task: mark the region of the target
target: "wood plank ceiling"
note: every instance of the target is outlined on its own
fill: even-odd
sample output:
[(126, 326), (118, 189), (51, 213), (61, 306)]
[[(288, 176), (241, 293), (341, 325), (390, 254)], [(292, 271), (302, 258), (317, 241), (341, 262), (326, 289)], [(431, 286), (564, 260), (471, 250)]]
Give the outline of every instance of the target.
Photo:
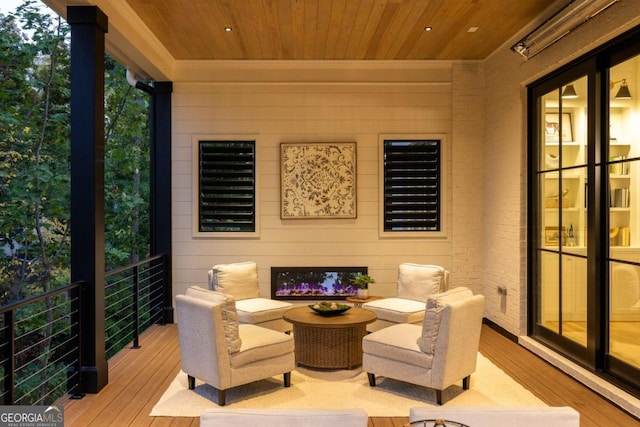
[[(554, 0), (126, 0), (133, 9), (177, 60), (432, 60), (483, 59), (538, 17)], [(432, 31), (425, 31), (425, 27), (432, 27)]]

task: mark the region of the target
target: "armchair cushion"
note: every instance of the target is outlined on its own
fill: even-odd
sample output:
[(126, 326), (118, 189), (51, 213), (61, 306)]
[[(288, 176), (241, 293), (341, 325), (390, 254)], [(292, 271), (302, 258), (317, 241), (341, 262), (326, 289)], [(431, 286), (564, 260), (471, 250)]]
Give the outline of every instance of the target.
[(259, 292), (257, 268), (257, 264), (251, 260), (247, 262), (224, 264), (219, 264), (212, 267), (210, 279), (210, 289), (220, 291), (234, 296), (236, 300), (241, 300), (259, 297)]
[(422, 352), (418, 346), (415, 337), (420, 334), (421, 325), (401, 323), (388, 327), (367, 335), (363, 339), (363, 352), (376, 355), (383, 358), (417, 366), (428, 369), (432, 366), (433, 355)]
[(248, 299), (236, 301), (236, 308), (238, 312), (238, 318), (241, 323), (259, 324), (264, 322), (281, 319), (285, 311), (291, 308), (291, 304), (283, 301), (267, 299), (268, 298), (251, 298)]
[(445, 307), (456, 301), (467, 299), (473, 296), (472, 291), (465, 287), (458, 287), (451, 290), (429, 296), (426, 303), (426, 307), (425, 316), (423, 321), (422, 332), (417, 341), (419, 348), (424, 352), (431, 355), (434, 353), (440, 324)]
[(231, 355), (231, 364), (232, 368), (237, 368), (266, 359), (272, 359), (277, 357), (286, 355), (294, 351), (294, 344), (291, 336), (286, 334), (250, 324), (241, 324), (239, 328), (242, 338), (242, 344), (240, 352)]
[(408, 263), (403, 263), (399, 265), (398, 275), (397, 292), (397, 297), (425, 302), (428, 295), (434, 294), (445, 290), (447, 272), (443, 267), (435, 265), (427, 265)]
[(398, 323), (420, 323), (424, 317), (425, 307), (425, 302), (393, 297), (376, 300), (363, 304), (363, 308), (372, 309), (376, 314), (378, 318), (383, 319), (389, 322)]
[(242, 343), (239, 332), (238, 318), (234, 299), (232, 296), (202, 288), (198, 286), (190, 286), (185, 293), (188, 296), (218, 304), (221, 304), (223, 321), (225, 334), (225, 338), (229, 353), (235, 353), (240, 350)]

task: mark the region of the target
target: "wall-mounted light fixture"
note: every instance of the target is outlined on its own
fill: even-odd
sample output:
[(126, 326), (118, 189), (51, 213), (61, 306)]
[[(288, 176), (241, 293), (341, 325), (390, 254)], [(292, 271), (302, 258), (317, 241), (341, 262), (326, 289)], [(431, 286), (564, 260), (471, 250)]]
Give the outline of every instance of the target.
[(561, 96), (563, 98), (567, 99), (571, 99), (578, 98), (578, 96), (573, 85), (574, 84), (568, 84), (563, 90)]
[(531, 58), (562, 38), (570, 32), (612, 5), (620, 0), (572, 0), (541, 24), (511, 47), (511, 50), (527, 59)]
[(617, 99), (632, 99), (632, 98), (626, 79), (621, 79), (623, 80), (615, 81), (610, 81), (610, 90), (613, 90), (614, 86), (619, 83), (620, 83), (620, 87), (614, 98)]

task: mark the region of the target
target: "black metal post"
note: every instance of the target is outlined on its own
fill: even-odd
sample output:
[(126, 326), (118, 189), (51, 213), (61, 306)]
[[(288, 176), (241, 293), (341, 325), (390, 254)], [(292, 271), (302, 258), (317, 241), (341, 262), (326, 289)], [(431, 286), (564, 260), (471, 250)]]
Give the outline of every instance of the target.
[(171, 227), (171, 125), (172, 118), (171, 107), (172, 82), (155, 82), (151, 98), (150, 109), (151, 132), (150, 155), (151, 166), (150, 170), (151, 192), (150, 201), (151, 255), (165, 254), (165, 278), (163, 292), (163, 323), (173, 323), (171, 259), (172, 254)]
[(71, 380), (68, 384), (68, 389), (72, 399), (80, 399), (85, 396), (81, 389), (82, 383), (82, 333), (82, 312), (81, 295), (87, 283), (79, 283), (78, 286), (69, 291), (69, 298), (71, 302), (71, 311), (70, 315), (71, 329), (71, 336), (76, 337), (77, 347), (77, 357), (70, 370), (70, 375)]
[(82, 392), (96, 393), (108, 384), (108, 366), (105, 355), (104, 224), (104, 78), (105, 34), (108, 30), (108, 19), (100, 9), (94, 6), (67, 6), (67, 20), (71, 28), (71, 239), (71, 282), (86, 281), (88, 286), (81, 292), (81, 306), (85, 308), (81, 314)]
[(4, 342), (8, 349), (7, 354), (3, 354), (4, 359), (3, 363), (4, 373), (4, 388), (5, 392), (3, 401), (3, 405), (13, 405), (15, 401), (15, 319), (15, 314), (14, 310), (9, 310), (4, 315), (5, 338)]
[(136, 349), (140, 348), (139, 343), (139, 335), (140, 331), (139, 324), (139, 319), (140, 315), (139, 310), (139, 266), (135, 264), (133, 272), (133, 333), (133, 348)]

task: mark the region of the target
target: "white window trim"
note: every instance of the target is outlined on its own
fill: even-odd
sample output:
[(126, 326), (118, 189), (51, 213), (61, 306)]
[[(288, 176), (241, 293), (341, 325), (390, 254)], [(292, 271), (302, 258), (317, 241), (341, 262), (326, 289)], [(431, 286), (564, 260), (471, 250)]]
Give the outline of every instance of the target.
[[(437, 239), (441, 240), (449, 238), (449, 232), (448, 227), (449, 221), (449, 206), (451, 202), (449, 195), (450, 190), (451, 160), (449, 156), (450, 151), (448, 134), (432, 134), (378, 134), (378, 140), (379, 154), (378, 187), (379, 201), (378, 205), (379, 209), (378, 218), (379, 228), (378, 233), (380, 238), (391, 239), (405, 239), (409, 238), (432, 239)], [(387, 140), (441, 140), (441, 173), (440, 206), (441, 212), (440, 231), (389, 232), (384, 230), (384, 141)]]
[[(260, 187), (259, 154), (259, 135), (255, 134), (208, 134), (204, 135), (192, 135), (192, 192), (193, 196), (192, 209), (192, 237), (196, 238), (219, 239), (256, 239), (260, 237), (260, 200), (259, 191)], [(198, 227), (199, 219), (199, 206), (200, 202), (199, 195), (199, 167), (198, 163), (199, 151), (199, 141), (246, 141), (249, 140), (255, 140), (255, 232), (201, 232)]]

